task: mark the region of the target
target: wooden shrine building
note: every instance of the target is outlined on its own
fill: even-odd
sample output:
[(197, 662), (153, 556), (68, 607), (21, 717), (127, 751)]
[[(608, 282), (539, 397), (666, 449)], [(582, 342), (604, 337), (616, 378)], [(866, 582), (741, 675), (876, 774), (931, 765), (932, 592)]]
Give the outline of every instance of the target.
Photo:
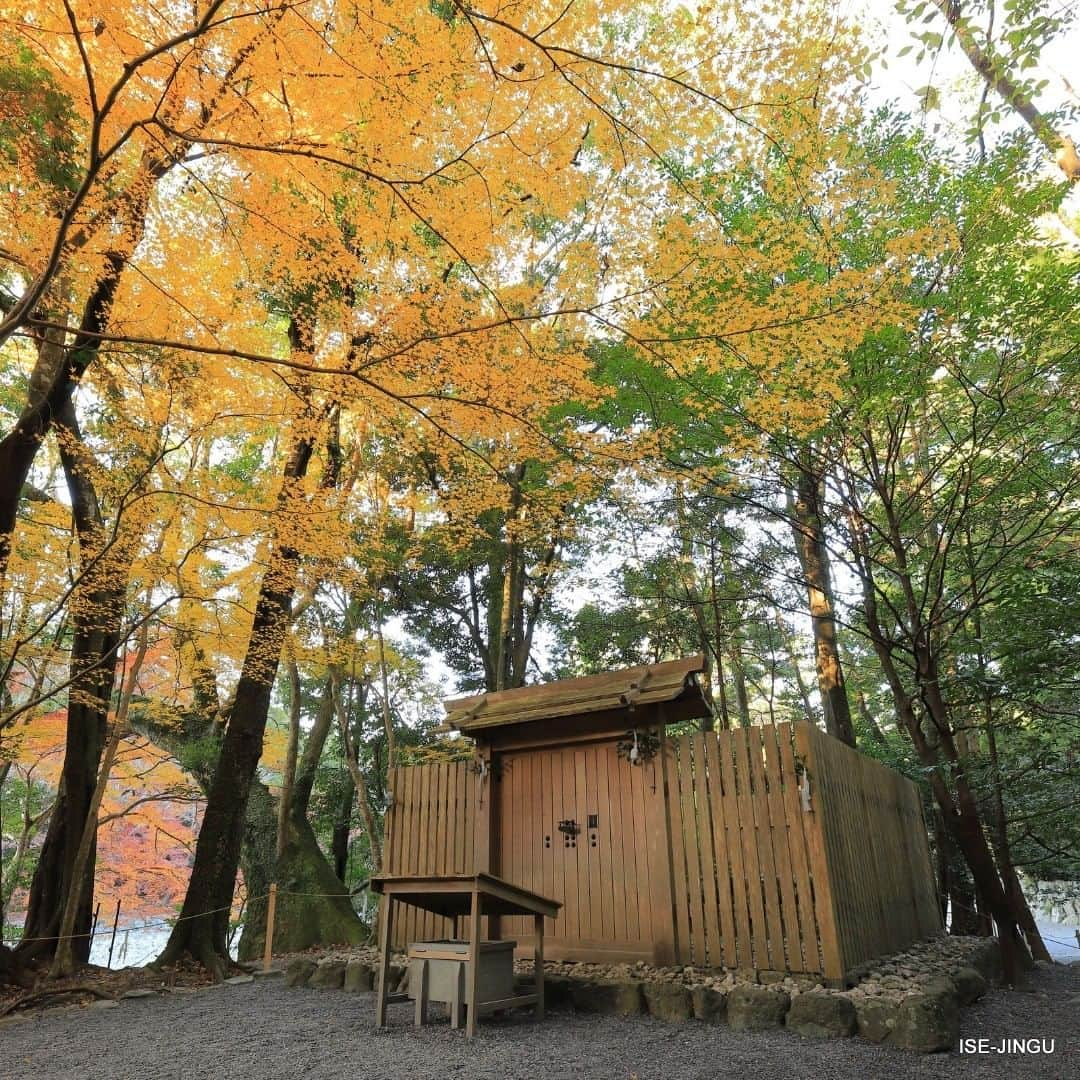
[[(837, 982), (856, 965), (941, 931), (941, 923), (920, 800), (915, 784), (803, 722), (720, 732), (695, 730), (712, 709), (698, 678), (706, 667), (701, 657), (447, 701), (447, 727), (475, 741), (473, 759), (392, 769), (383, 872), (394, 875), (491, 873), (564, 905), (545, 930), (548, 957), (555, 959), (737, 967), (812, 973)], [(447, 936), (445, 920), (418, 911), (397, 925), (396, 943)], [(487, 937), (531, 941), (531, 929), (507, 917), (488, 920)]]

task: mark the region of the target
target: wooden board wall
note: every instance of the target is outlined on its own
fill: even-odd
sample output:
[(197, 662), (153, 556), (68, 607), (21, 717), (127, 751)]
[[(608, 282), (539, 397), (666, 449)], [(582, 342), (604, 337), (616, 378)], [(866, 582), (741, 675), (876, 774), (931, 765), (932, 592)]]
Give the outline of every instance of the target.
[[(464, 874), (473, 872), (475, 864), (474, 848), (477, 807), (490, 791), (490, 781), (483, 781), (470, 769), (471, 761), (456, 761), (409, 767), (395, 767), (390, 772), (390, 788), (394, 799), (386, 814), (383, 873), (397, 875)], [(450, 920), (401, 905), (395, 918), (393, 939), (395, 947), (404, 948), (409, 941), (438, 939), (451, 936)]]
[(810, 774), (813, 813), (819, 819), (835, 919), (840, 968), (845, 972), (873, 957), (898, 951), (915, 941), (941, 932), (942, 924), (920, 796), (916, 784), (809, 725), (797, 725), (796, 738)]
[[(656, 760), (633, 768), (608, 743), (499, 754), (494, 775), (482, 779), (466, 761), (392, 769), (393, 805), (387, 813), (384, 872), (392, 874), (471, 873), (484, 861), (476, 830), (495, 820), (490, 870), (565, 905), (546, 930), (554, 955), (593, 960), (652, 958), (659, 962), (808, 972), (838, 981), (855, 965), (941, 931), (939, 911), (919, 793), (913, 783), (805, 723), (667, 738)], [(406, 908), (395, 922), (395, 945), (451, 935), (450, 921)], [(584, 827), (575, 849), (565, 850), (555, 826), (562, 815), (585, 822), (589, 813), (599, 812), (598, 844)], [(500, 936), (531, 940), (526, 928), (504, 918)]]
[(828, 893), (820, 879), (824, 869), (815, 853), (813, 823), (804, 812), (789, 724), (716, 733), (696, 733), (671, 740), (667, 773), (673, 844), (673, 875), (678, 962), (705, 967), (737, 967), (817, 973), (824, 971), (823, 936), (827, 941), (832, 919)]
[[(617, 961), (653, 961), (671, 923), (671, 900), (666, 890), (653, 890), (654, 878), (668, 879), (665, 849), (648, 846), (649, 835), (664, 833), (662, 779), (658, 763), (634, 769), (618, 755), (614, 741), (501, 753), (497, 791), (497, 851), (492, 870), (511, 882), (564, 903), (559, 917), (545, 922), (545, 949), (549, 957)], [(531, 955), (532, 927), (526, 919), (502, 919), (502, 937), (519, 939), (521, 955)], [(558, 832), (559, 821), (576, 820), (582, 831), (573, 837)]]

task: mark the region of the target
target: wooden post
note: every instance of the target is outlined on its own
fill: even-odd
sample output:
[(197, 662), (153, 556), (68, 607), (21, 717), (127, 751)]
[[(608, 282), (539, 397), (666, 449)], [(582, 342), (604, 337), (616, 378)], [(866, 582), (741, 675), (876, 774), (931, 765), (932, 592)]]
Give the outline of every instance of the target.
[(106, 967), (111, 969), (111, 965), (117, 930), (118, 921), (121, 908), (121, 900), (118, 898), (115, 911), (107, 963)]
[(271, 882), (269, 890), (263, 962), (263, 971), (269, 971), (271, 966), (276, 910), (277, 884)]
[(427, 1012), (429, 993), (429, 964), (427, 959), (421, 959), (419, 965), (419, 975), (420, 985), (416, 988), (415, 1009), (415, 1026), (424, 1026), (427, 1021)]
[[(485, 763), (486, 771), (485, 776), (477, 776), (478, 791), (474, 824), (474, 864), (468, 873), (499, 873), (500, 861), (498, 852), (496, 790), (494, 774), (495, 758), (490, 746), (480, 744), (477, 748), (477, 757)], [(499, 935), (498, 917), (489, 917), (486, 936), (496, 940)]]
[(92, 949), (94, 938), (95, 937), (98, 923), (101, 904), (99, 900), (94, 911), (89, 941), (89, 948)]
[(795, 749), (806, 771), (804, 783), (809, 782), (809, 809), (803, 809), (803, 824), (813, 885), (824, 975), (827, 985), (842, 985), (845, 971), (843, 954), (824, 830), (824, 812), (823, 785), (818, 782), (817, 774), (818, 764), (814, 752), (813, 739), (817, 732), (806, 721), (794, 725)]
[(669, 781), (671, 748), (666, 735), (666, 722), (662, 706), (657, 706), (655, 716), (659, 746), (656, 756), (660, 759), (646, 766), (657, 770), (658, 790), (651, 800), (647, 800), (646, 839), (652, 896), (652, 920), (653, 963), (663, 966), (678, 963), (680, 944), (677, 934), (674, 907), (672, 823), (670, 817)]
[(450, 1025), (453, 1030), (461, 1027), (464, 1021), (465, 977), (465, 963), (457, 963), (453, 979), (453, 985), (450, 1006)]
[(480, 935), (480, 894), (478, 888), (474, 886), (471, 895), (471, 909), (469, 955), (467, 978), (467, 1020), (466, 1035), (471, 1039), (475, 1033), (477, 1020), (477, 1001)]
[(535, 991), (537, 999), (535, 1009), (535, 1016), (536, 1020), (543, 1020), (545, 1011), (543, 938), (544, 920), (543, 915), (534, 915), (535, 943), (534, 956)]
[(387, 997), (393, 912), (393, 900), (391, 894), (383, 893), (380, 912), (380, 946), (375, 1023), (377, 1027), (385, 1027)]

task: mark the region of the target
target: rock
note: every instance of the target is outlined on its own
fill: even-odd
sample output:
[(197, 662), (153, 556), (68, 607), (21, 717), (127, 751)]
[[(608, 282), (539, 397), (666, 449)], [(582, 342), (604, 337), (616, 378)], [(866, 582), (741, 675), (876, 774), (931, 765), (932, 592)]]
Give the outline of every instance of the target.
[(773, 985), (783, 982), (786, 976), (786, 972), (765, 969), (758, 972), (758, 981), (763, 985)]
[(944, 993), (924, 993), (911, 996), (898, 1003), (895, 1024), (885, 1041), (890, 1045), (923, 1053), (931, 1053), (951, 1050), (959, 1036), (959, 1004), (957, 996)]
[(746, 985), (737, 987), (727, 997), (727, 1011), (729, 1024), (733, 1029), (751, 1031), (764, 1031), (782, 1026), (790, 1004), (790, 996), (781, 990)]
[(858, 1034), (863, 1038), (876, 1043), (885, 1042), (896, 1026), (898, 1009), (898, 1004), (878, 997), (864, 998), (858, 1000), (855, 1005)]
[(374, 987), (374, 973), (369, 964), (356, 959), (352, 959), (347, 962), (344, 975), (343, 987), (346, 991), (355, 993), (372, 991)]
[(642, 982), (634, 980), (621, 981), (611, 980), (599, 980), (592, 982), (575, 982), (571, 991), (572, 1001), (575, 1009), (582, 1012), (598, 1013), (618, 1015), (636, 1015), (641, 1013), (643, 1005)]
[(309, 980), (316, 970), (317, 964), (312, 960), (305, 958), (297, 958), (290, 961), (285, 970), (285, 985), (291, 987), (304, 986), (308, 985)]
[(260, 968), (252, 972), (252, 976), (257, 980), (283, 977), (285, 973), (282, 968), (272, 968), (265, 970)]
[(119, 1001), (112, 999), (100, 999), (91, 1003), (90, 1008), (97, 1009), (109, 1009), (119, 1007)]
[(312, 973), (308, 981), (308, 986), (314, 988), (339, 988), (343, 986), (346, 964), (339, 960), (323, 960), (316, 965), (316, 970)]
[(921, 984), (920, 990), (923, 994), (931, 996), (945, 996), (958, 999), (958, 990), (955, 981), (949, 975), (938, 974)]
[(815, 992), (799, 994), (792, 1002), (786, 1017), (786, 1026), (800, 1035), (819, 1038), (851, 1037), (855, 1032), (857, 1025), (855, 1005), (849, 999), (838, 995)]
[(986, 993), (987, 987), (987, 982), (983, 975), (973, 967), (959, 967), (952, 976), (952, 980), (955, 984), (961, 1005), (969, 1005), (976, 1001)]
[(644, 985), (644, 996), (647, 1009), (650, 1015), (669, 1022), (681, 1022), (691, 1019), (694, 1014), (691, 992), (684, 985), (649, 982)]
[(577, 982), (563, 975), (555, 974), (545, 974), (545, 1008), (556, 1008), (565, 1007), (573, 1003), (572, 991)]
[(404, 992), (407, 988), (408, 967), (402, 964), (390, 963), (387, 975), (387, 984), (391, 992)]
[(126, 991), (122, 996), (123, 999), (139, 999), (159, 996), (155, 990), (144, 988), (137, 988)]
[(249, 973), (231, 977), (225, 980), (226, 985), (240, 985), (254, 982), (254, 975)]
[(691, 992), (694, 1018), (707, 1023), (720, 1023), (725, 1019), (727, 1010), (727, 996), (725, 992), (707, 987), (696, 987)]
[(996, 939), (988, 939), (983, 941), (968, 954), (968, 964), (980, 972), (989, 984), (1000, 984), (1003, 980), (1003, 970), (1000, 952)]

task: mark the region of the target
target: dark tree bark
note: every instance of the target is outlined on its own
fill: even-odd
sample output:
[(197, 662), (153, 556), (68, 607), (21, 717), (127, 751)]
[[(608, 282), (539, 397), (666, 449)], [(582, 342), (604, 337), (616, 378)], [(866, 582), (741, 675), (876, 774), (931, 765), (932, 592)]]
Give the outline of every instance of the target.
[(806, 586), (814, 640), (817, 677), (826, 729), (829, 734), (854, 748), (856, 742), (838, 644), (830, 562), (825, 540), (823, 517), (823, 478), (803, 460), (800, 464), (795, 495), (789, 507), (795, 544)]
[(40, 342), (27, 405), (13, 428), (0, 441), (0, 586), (5, 578), (20, 499), (37, 451), (55, 421), (70, 405), (74, 389), (97, 353), (100, 343), (97, 335), (105, 330), (127, 256), (119, 251), (106, 256), (106, 269), (84, 306), (81, 322), (70, 347), (62, 348), (48, 332)]
[[(300, 555), (292, 546), (278, 542), (273, 547), (258, 597), (248, 646), (222, 742), (197, 843), (195, 859), (182, 911), (158, 964), (173, 964), (186, 952), (220, 978), (228, 961), (227, 943), (229, 919), (240, 856), (248, 798), (261, 754), (272, 689), (289, 620)], [(311, 437), (299, 439), (285, 467), (285, 492), (293, 488), (305, 475), (315, 446)]]
[[(272, 690), (291, 616), (300, 558), (298, 550), (275, 536), (258, 595), (246, 653), (214, 769), (190, 880), (180, 915), (157, 965), (168, 966), (187, 953), (221, 979), (229, 960), (227, 948), (229, 920), (243, 841), (248, 801), (262, 749)], [(286, 463), (277, 513), (288, 512), (288, 502), (299, 490), (315, 449), (316, 436), (310, 432), (298, 438)], [(290, 345), (294, 354), (309, 355), (313, 352), (313, 328), (294, 317), (289, 326)], [(308, 432), (319, 426), (319, 418), (309, 415), (304, 425)], [(325, 421), (333, 410), (325, 409), (320, 418)], [(276, 849), (276, 826), (272, 842)]]
[(355, 787), (350, 773), (346, 772), (342, 781), (342, 791), (333, 828), (331, 846), (331, 856), (335, 874), (344, 883), (347, 879), (349, 848), (349, 838), (353, 800), (356, 794)]
[(65, 750), (58, 795), (31, 885), (22, 942), (17, 949), (24, 962), (53, 958), (60, 919), (70, 890), (77, 889), (81, 893), (74, 931), (74, 956), (77, 963), (86, 963), (89, 957), (96, 839), (92, 843), (88, 869), (81, 882), (72, 878), (76, 855), (97, 779), (123, 627), (123, 620), (131, 558), (119, 543), (109, 543), (72, 403), (68, 400), (62, 404), (55, 419), (60, 435), (60, 450), (79, 544), (82, 581), (72, 600), (69, 611), (73, 629)]
[(862, 588), (867, 632), (891, 690), (899, 720), (910, 737), (921, 763), (926, 767), (930, 786), (946, 827), (970, 871), (978, 897), (997, 925), (1004, 971), (1009, 983), (1016, 985), (1032, 961), (1019, 930), (1017, 916), (1003, 886), (956, 740), (946, 701), (942, 695), (938, 662), (931, 643), (933, 638), (922, 619), (907, 564), (905, 549), (891, 512), (891, 504), (886, 504), (896, 563), (894, 575), (905, 596), (906, 612), (911, 625), (907, 629), (917, 698), (905, 687), (895, 655), (904, 647), (887, 632), (878, 607), (878, 592), (866, 541), (854, 515), (852, 519), (852, 547)]

